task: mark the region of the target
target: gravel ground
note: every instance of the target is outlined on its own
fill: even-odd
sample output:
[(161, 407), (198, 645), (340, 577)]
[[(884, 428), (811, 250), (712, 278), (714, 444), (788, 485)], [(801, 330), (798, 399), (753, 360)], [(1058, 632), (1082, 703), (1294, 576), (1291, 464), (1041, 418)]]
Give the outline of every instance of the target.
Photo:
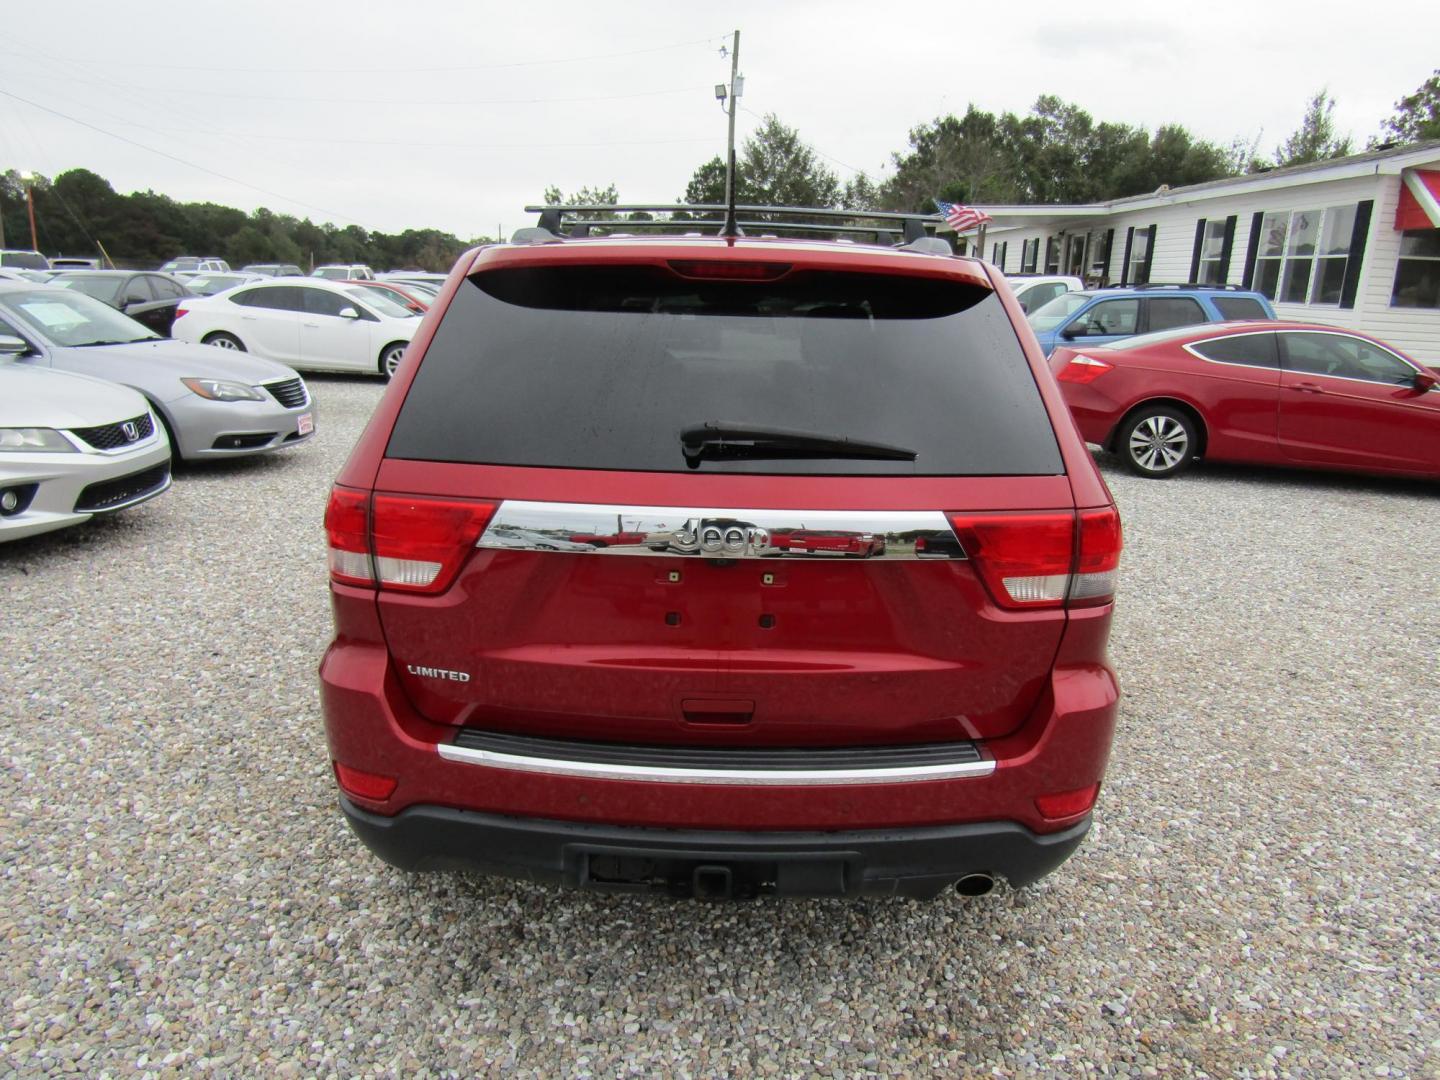
[(1440, 586), (1427, 556), (1440, 543), (1440, 491), (1434, 486), (1214, 467), (1165, 483), (1139, 481), (1103, 462), (1126, 519), (1128, 547), (1112, 652), (1124, 686), (1121, 729), (1093, 834), (1074, 860), (1030, 891), (934, 902), (770, 902), (718, 906), (584, 894), (446, 875), (409, 878), (374, 861), (341, 824), (325, 751), (313, 671), (328, 634), (320, 522), (327, 487), (380, 392), (375, 381), (314, 378), (321, 435), (313, 445), (269, 458), (188, 469), (165, 498), (99, 523), (0, 547), (4, 605), (0, 675), (0, 1072), (153, 1075), (878, 1075), (1440, 1075), (1440, 705)]

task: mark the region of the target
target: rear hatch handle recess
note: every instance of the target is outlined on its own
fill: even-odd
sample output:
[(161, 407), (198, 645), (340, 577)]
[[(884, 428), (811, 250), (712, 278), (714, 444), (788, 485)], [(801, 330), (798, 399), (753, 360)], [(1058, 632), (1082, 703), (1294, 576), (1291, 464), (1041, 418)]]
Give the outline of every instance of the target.
[(916, 461), (916, 450), (893, 445), (813, 432), (713, 420), (680, 431), (680, 440), (687, 467), (698, 469), (704, 459), (741, 458), (781, 459), (786, 458), (829, 458)]

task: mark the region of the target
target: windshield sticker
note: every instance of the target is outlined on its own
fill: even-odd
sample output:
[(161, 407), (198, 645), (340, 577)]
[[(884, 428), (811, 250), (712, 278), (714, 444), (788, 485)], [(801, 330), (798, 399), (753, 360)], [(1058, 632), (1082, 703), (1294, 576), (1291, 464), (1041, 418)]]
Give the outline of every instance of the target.
[(84, 315), (66, 304), (53, 302), (31, 301), (18, 304), (26, 314), (32, 317), (49, 330), (63, 330), (83, 324), (88, 320)]

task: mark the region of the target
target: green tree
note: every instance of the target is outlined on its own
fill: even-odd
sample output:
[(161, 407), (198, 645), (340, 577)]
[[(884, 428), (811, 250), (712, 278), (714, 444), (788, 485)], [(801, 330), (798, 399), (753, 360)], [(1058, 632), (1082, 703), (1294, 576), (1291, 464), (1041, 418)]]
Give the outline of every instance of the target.
[(1341, 138), (1336, 133), (1332, 116), (1335, 103), (1327, 88), (1322, 88), (1309, 99), (1299, 128), (1274, 152), (1275, 165), (1280, 167), (1304, 164), (1345, 156), (1352, 152), (1352, 140), (1348, 136)]
[(1402, 143), (1410, 143), (1433, 139), (1440, 139), (1440, 68), (1412, 94), (1401, 98), (1395, 105), (1395, 114), (1383, 124), (1383, 133), (1386, 140)]
[(840, 183), (835, 173), (819, 161), (816, 153), (801, 140), (797, 130), (784, 126), (772, 112), (765, 116), (760, 127), (746, 139), (737, 157), (737, 177), (740, 182), (736, 202), (784, 206), (835, 207), (840, 200)]

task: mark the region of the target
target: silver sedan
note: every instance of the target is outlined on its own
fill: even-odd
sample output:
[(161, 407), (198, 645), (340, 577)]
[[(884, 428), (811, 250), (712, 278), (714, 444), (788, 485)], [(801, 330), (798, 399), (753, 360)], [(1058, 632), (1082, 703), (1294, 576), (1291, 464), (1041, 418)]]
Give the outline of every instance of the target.
[(144, 398), (133, 390), (100, 380), (26, 366), (0, 357), (0, 541), (15, 539), (83, 522), (92, 516), (127, 508), (163, 493), (170, 485), (170, 448), (165, 434)]
[(0, 351), (16, 354), (19, 363), (93, 376), (127, 385), (145, 396), (166, 429), (178, 456), (189, 459), (247, 455), (296, 445), (310, 438), (315, 430), (313, 405), (305, 383), (292, 368), (262, 358), (159, 337), (135, 321), (88, 296), (66, 290), (0, 281)]

